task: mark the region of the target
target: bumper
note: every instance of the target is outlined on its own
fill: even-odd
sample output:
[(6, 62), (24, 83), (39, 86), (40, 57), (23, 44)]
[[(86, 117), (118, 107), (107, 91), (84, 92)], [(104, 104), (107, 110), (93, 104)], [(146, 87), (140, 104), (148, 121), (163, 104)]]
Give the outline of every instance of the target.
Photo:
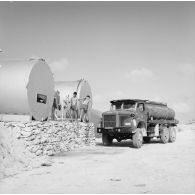
[(123, 133), (127, 134), (125, 133), (132, 133), (136, 130), (134, 128), (130, 127), (120, 127), (106, 128), (101, 128), (103, 127), (99, 128), (99, 126), (97, 129), (97, 133), (115, 133), (113, 134), (118, 133), (124, 134)]

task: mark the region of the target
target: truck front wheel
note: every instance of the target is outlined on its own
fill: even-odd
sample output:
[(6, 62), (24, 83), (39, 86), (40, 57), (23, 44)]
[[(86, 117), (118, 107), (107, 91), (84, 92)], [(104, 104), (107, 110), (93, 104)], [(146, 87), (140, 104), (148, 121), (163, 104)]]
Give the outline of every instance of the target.
[(104, 146), (108, 146), (112, 145), (113, 139), (109, 134), (105, 133), (103, 133), (102, 136), (102, 142)]
[(160, 136), (162, 143), (168, 143), (169, 139), (169, 132), (167, 127), (164, 127), (161, 132), (160, 135)]
[(175, 142), (176, 138), (176, 131), (175, 127), (170, 127), (169, 130), (169, 142)]
[(135, 133), (134, 133), (132, 138), (133, 144), (134, 147), (137, 148), (141, 148), (143, 141), (143, 137), (142, 130), (139, 128), (138, 127)]

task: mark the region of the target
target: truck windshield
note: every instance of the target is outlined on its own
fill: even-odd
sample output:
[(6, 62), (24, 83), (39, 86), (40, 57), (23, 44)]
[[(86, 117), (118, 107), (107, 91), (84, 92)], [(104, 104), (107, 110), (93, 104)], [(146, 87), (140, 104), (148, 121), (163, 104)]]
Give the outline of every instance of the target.
[(136, 108), (135, 107), (135, 102), (125, 102), (123, 108), (124, 109)]
[(135, 102), (115, 102), (117, 103), (112, 103), (111, 106), (112, 110), (126, 109), (130, 109), (131, 108), (135, 109)]
[(111, 104), (111, 110), (115, 110), (122, 109), (122, 103), (113, 103), (115, 104)]

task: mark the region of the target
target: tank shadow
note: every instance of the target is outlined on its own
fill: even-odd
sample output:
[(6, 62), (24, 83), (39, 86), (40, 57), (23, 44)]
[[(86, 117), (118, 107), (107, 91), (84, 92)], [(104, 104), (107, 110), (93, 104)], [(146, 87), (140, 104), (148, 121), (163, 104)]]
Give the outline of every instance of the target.
[(81, 158), (87, 158), (85, 157), (90, 158), (88, 157), (95, 154), (96, 155), (111, 155), (120, 154), (122, 151), (120, 149), (116, 151), (110, 150), (109, 147), (104, 147), (108, 149), (109, 150), (101, 150), (103, 149), (99, 147), (97, 147), (92, 149), (86, 150), (88, 149), (75, 151), (63, 152), (59, 153), (54, 155), (53, 157), (61, 157), (76, 158), (74, 157)]

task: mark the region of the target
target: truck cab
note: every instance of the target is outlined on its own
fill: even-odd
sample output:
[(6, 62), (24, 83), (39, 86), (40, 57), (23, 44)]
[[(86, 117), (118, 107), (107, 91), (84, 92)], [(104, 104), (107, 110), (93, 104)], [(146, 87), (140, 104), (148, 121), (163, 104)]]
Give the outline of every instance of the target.
[[(168, 108), (166, 104), (154, 102), (151, 102), (147, 100), (133, 99), (122, 99), (118, 100), (114, 100), (110, 101), (110, 110), (103, 113), (102, 116), (102, 120), (100, 125), (97, 129), (97, 133), (102, 133), (102, 141), (104, 145), (111, 145), (114, 138), (119, 142), (122, 140), (132, 139), (134, 147), (139, 148), (142, 146), (143, 141), (149, 142), (151, 138), (155, 137), (162, 138), (163, 142), (166, 143), (170, 140), (170, 135), (169, 131), (174, 131), (173, 136), (172, 142), (174, 142), (176, 137), (176, 132), (174, 128), (172, 128), (176, 126), (177, 122), (174, 118), (175, 114), (173, 110)], [(166, 131), (166, 133), (162, 133)]]

